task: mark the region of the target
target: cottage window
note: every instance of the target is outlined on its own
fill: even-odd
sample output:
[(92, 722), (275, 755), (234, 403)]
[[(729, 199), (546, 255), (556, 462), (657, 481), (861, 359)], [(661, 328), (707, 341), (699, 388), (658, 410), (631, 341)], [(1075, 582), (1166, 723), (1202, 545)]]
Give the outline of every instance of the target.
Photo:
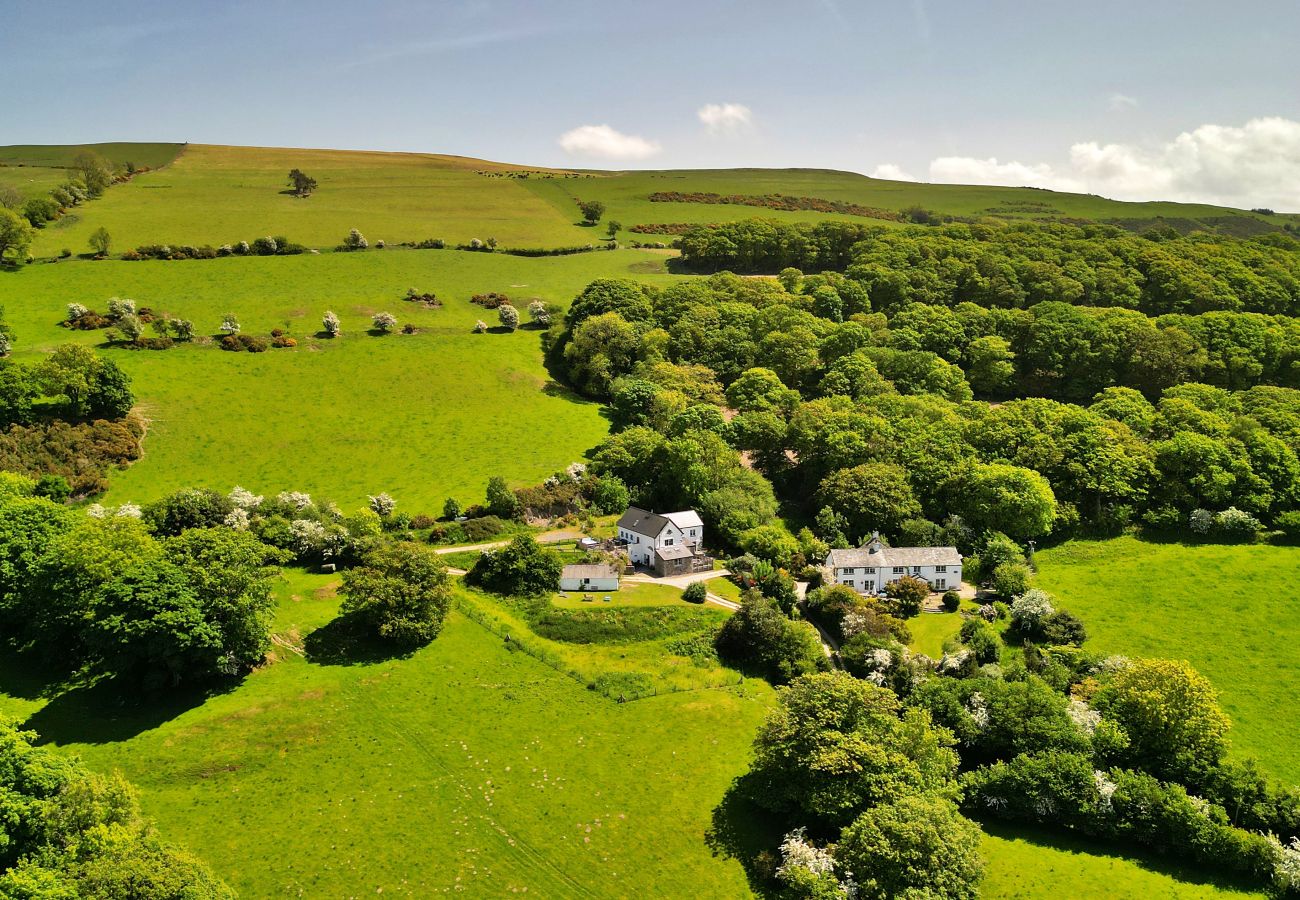
[(855, 587), (854, 586), (854, 581), (850, 579), (850, 580), (844, 582), (844, 586), (851, 588)]
[(673, 538), (669, 538), (664, 541), (665, 546), (672, 546), (674, 542)]
[(865, 574), (873, 575), (877, 573), (875, 567), (867, 567), (863, 570)]
[(847, 567), (842, 570), (842, 574), (847, 575), (851, 575), (855, 574), (855, 569), (852, 567)]
[(915, 576), (919, 576), (921, 573), (921, 566), (912, 566), (912, 574)]
[(905, 573), (905, 567), (895, 566), (893, 569), (893, 574), (897, 575)]
[(869, 592), (874, 591), (875, 589), (875, 580), (868, 580), (864, 582), (864, 589)]
[(946, 573), (947, 569), (947, 565), (935, 565), (935, 573)]
[(934, 585), (935, 589), (941, 591), (946, 589), (946, 579), (940, 578), (935, 581)]

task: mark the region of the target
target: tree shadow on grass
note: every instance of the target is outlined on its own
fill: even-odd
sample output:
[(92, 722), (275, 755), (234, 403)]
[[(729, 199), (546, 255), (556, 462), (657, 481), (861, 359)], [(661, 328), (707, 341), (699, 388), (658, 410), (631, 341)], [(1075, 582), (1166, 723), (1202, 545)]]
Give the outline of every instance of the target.
[(203, 685), (159, 691), (146, 691), (135, 680), (102, 679), (97, 682), (72, 688), (59, 694), (25, 721), (22, 727), (37, 732), (41, 743), (109, 743), (123, 741), (158, 727), (187, 711), (201, 705), (213, 696), (228, 692), (238, 686), (240, 679), (230, 679)]
[(1122, 846), (1067, 832), (1031, 826), (993, 821), (980, 821), (981, 828), (988, 834), (1007, 840), (1021, 840), (1033, 845), (1079, 855), (1131, 862), (1142, 869), (1186, 883), (1212, 886), (1219, 889), (1255, 892), (1260, 890), (1260, 884), (1233, 875), (1182, 862), (1177, 859), (1143, 851), (1130, 844)]
[(309, 662), (320, 665), (342, 666), (370, 664), (409, 657), (420, 648), (394, 645), (375, 638), (356, 617), (340, 616), (307, 635), (304, 643), (305, 657)]
[(712, 814), (712, 822), (705, 835), (706, 843), (714, 856), (738, 861), (744, 869), (750, 889), (759, 897), (772, 898), (779, 894), (780, 886), (774, 879), (775, 865), (780, 863), (778, 849), (782, 836), (782, 831), (772, 814), (753, 803), (746, 795), (747, 776), (742, 775), (733, 781)]

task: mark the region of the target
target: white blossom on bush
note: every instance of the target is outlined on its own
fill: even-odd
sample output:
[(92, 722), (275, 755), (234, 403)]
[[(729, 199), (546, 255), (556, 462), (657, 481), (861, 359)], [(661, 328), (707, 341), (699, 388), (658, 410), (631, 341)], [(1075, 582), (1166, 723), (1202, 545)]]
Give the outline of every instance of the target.
[(977, 728), (982, 731), (988, 728), (991, 720), (986, 701), (982, 694), (976, 690), (967, 701), (967, 710), (971, 716)]
[(141, 507), (135, 504), (129, 503), (124, 503), (117, 508), (114, 514), (117, 517), (138, 519), (142, 518), (143, 512)]
[(224, 519), (224, 524), (229, 528), (239, 531), (246, 531), (250, 525), (250, 518), (247, 509), (240, 507), (235, 507)]
[(125, 340), (132, 342), (138, 341), (144, 331), (144, 325), (140, 318), (134, 314), (125, 314), (117, 319), (117, 327)]
[(792, 869), (803, 869), (816, 875), (834, 874), (834, 858), (828, 850), (816, 846), (807, 839), (805, 828), (801, 827), (787, 834), (780, 845), (782, 863), (776, 873), (779, 878), (787, 879)]
[(369, 508), (381, 517), (386, 517), (392, 514), (396, 505), (396, 500), (386, 493), (367, 497), (369, 498)]
[(282, 491), (277, 496), (277, 501), (291, 506), (298, 510), (304, 509), (312, 505), (312, 499), (310, 495), (304, 492), (286, 491)]
[(515, 307), (507, 303), (503, 303), (497, 309), (498, 317), (501, 325), (511, 331), (517, 330), (520, 319), (518, 311)]
[(1286, 896), (1288, 892), (1300, 891), (1300, 837), (1293, 837), (1288, 845), (1284, 845), (1274, 836), (1270, 834), (1267, 837), (1275, 852), (1275, 862), (1274, 881), (1280, 895)]
[(987, 622), (992, 622), (996, 620), (997, 616), (996, 608), (991, 604), (986, 603), (980, 606), (978, 611), (981, 618)]
[(470, 241), (470, 245), (471, 249), (478, 250), (482, 249), (484, 245), (482, 240), (475, 238)]
[(1099, 770), (1094, 770), (1094, 781), (1103, 807), (1108, 810), (1111, 808), (1112, 801), (1112, 797), (1117, 788), (1117, 784), (1109, 779), (1105, 773)]
[(1235, 507), (1230, 507), (1214, 515), (1214, 527), (1217, 532), (1229, 537), (1246, 538), (1256, 535), (1262, 527), (1260, 521), (1251, 514)]
[(1214, 513), (1209, 510), (1198, 508), (1192, 511), (1189, 516), (1189, 527), (1192, 532), (1203, 535), (1209, 534), (1214, 526)]
[(996, 663), (988, 663), (982, 665), (978, 668), (977, 673), (980, 677), (988, 678), (996, 680), (1000, 680), (1004, 678), (1004, 672), (1001, 666)]
[(1030, 589), (1014, 600), (1011, 606), (1010, 618), (1013, 626), (1024, 632), (1033, 632), (1037, 630), (1044, 619), (1055, 611), (1050, 597), (1045, 591), (1037, 589)]
[(322, 319), (323, 330), (331, 337), (338, 337), (341, 333), (341, 323), (338, 316), (332, 311), (326, 311)]
[(101, 503), (94, 503), (86, 508), (86, 513), (89, 517), (99, 519), (106, 518), (108, 510)]
[(1067, 709), (1068, 714), (1076, 726), (1083, 732), (1089, 735), (1093, 734), (1101, 720), (1101, 715), (1084, 701), (1076, 699), (1070, 699)]
[(361, 250), (366, 249), (369, 245), (365, 237), (360, 233), (358, 229), (352, 228), (343, 243), (343, 247), (348, 250)]
[(226, 256), (233, 255), (235, 249), (229, 244), (222, 244), (217, 251), (218, 256)]
[(947, 675), (958, 674), (963, 671), (974, 657), (973, 651), (968, 648), (964, 648), (954, 653), (946, 653), (938, 663), (937, 669), (940, 674)]
[(251, 249), (249, 243), (245, 240), (241, 240), (235, 247), (236, 254), (245, 255), (249, 253)]
[(385, 333), (390, 333), (397, 324), (397, 320), (396, 316), (389, 312), (381, 312), (372, 315), (372, 324), (375, 329)]
[(482, 320), (477, 320), (473, 329), (477, 333), (486, 333), (488, 326), (486, 322)]
[(320, 523), (313, 520), (297, 519), (290, 522), (290, 531), (295, 549), (299, 554), (304, 554), (319, 550), (324, 542), (325, 534), (325, 527)]
[(551, 322), (551, 314), (545, 302), (539, 299), (530, 302), (527, 308), (531, 320), (543, 326), (549, 326)]
[(850, 639), (865, 631), (870, 624), (870, 618), (861, 611), (851, 611), (845, 615), (841, 623), (841, 631), (846, 642)]
[(74, 322), (86, 315), (89, 311), (87, 307), (78, 303), (73, 302), (67, 304), (67, 310), (66, 321), (70, 322)]
[(135, 301), (127, 298), (110, 297), (107, 303), (108, 318), (117, 319), (127, 315), (133, 315), (137, 312)]
[(1097, 674), (1112, 674), (1128, 667), (1131, 663), (1131, 659), (1126, 656), (1117, 654), (1113, 654), (1106, 657), (1099, 662), (1096, 667)]
[(229, 494), (229, 499), (238, 508), (249, 510), (260, 506), (264, 498), (260, 495), (256, 495), (240, 486), (235, 486)]
[(571, 480), (577, 482), (582, 480), (586, 473), (587, 469), (586, 465), (580, 462), (573, 462), (564, 470)]
[(219, 330), (224, 333), (230, 335), (240, 334), (241, 326), (235, 313), (226, 313), (223, 317)]

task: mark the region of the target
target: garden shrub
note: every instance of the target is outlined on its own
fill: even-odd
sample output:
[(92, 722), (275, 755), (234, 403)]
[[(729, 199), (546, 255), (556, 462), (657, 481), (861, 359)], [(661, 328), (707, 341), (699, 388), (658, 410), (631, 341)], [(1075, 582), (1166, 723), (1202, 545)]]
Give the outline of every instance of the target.
[(957, 612), (960, 607), (961, 598), (958, 592), (950, 590), (944, 593), (942, 597), (942, 602), (945, 610), (949, 612)]
[(682, 599), (688, 602), (695, 603), (704, 603), (707, 598), (707, 588), (704, 582), (698, 581), (690, 584), (682, 591)]
[(459, 524), (467, 542), (477, 542), (488, 540), (501, 534), (508, 529), (508, 523), (495, 515), (486, 515), (475, 518), (470, 518)]

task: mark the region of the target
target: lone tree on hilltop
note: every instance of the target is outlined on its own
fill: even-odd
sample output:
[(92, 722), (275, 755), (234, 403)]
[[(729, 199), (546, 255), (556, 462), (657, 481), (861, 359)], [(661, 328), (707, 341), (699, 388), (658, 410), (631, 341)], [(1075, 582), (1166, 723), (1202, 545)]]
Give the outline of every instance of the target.
[(583, 215), (585, 224), (593, 226), (600, 221), (605, 211), (605, 205), (599, 201), (578, 201), (578, 206)]
[(288, 175), (290, 185), (293, 189), (294, 194), (299, 197), (305, 197), (310, 195), (317, 187), (317, 181), (297, 168), (293, 168)]

